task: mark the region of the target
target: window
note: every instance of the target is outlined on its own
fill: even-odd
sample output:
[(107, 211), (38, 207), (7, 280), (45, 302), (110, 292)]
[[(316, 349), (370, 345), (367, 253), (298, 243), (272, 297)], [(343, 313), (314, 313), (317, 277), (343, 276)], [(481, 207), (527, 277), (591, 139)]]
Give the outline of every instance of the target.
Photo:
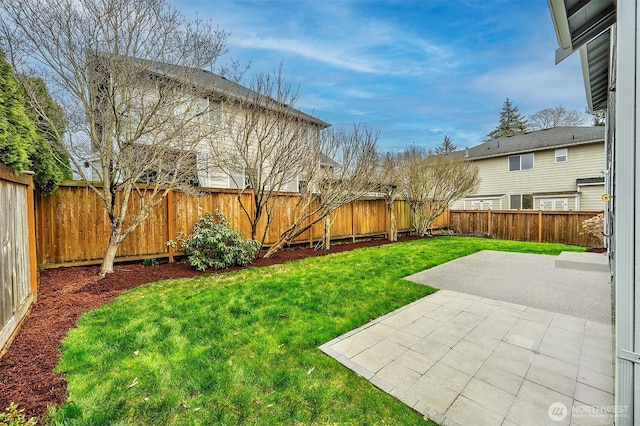
[(534, 166), (534, 156), (533, 152), (528, 154), (525, 154), (513, 156), (508, 157), (509, 163), (509, 171), (533, 170)]
[(556, 149), (555, 152), (555, 163), (563, 163), (568, 161), (568, 150), (569, 149), (566, 148), (562, 149)]
[(238, 189), (242, 188), (244, 189), (251, 188), (252, 186), (251, 182), (247, 173), (243, 171), (233, 171), (228, 177), (228, 188)]
[(551, 211), (569, 211), (569, 202), (568, 198), (561, 198), (559, 199), (550, 199), (540, 200), (540, 210)]
[(533, 209), (533, 198), (532, 194), (519, 194), (515, 195), (510, 195), (510, 209)]
[(209, 100), (209, 106), (208, 104), (209, 112), (209, 119), (210, 123), (215, 124), (220, 123), (222, 118), (222, 106), (221, 102), (212, 100)]
[(493, 207), (493, 201), (491, 200), (479, 200), (475, 201), (471, 201), (471, 209), (474, 210), (491, 210)]

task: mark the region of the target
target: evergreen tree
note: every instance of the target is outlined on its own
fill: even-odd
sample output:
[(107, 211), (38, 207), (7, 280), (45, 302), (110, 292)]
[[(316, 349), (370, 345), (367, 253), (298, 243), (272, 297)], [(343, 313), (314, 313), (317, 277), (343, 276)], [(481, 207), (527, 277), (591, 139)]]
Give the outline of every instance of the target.
[(450, 138), (447, 136), (445, 136), (443, 141), (441, 145), (435, 148), (435, 153), (438, 154), (444, 154), (454, 152), (457, 148), (457, 146), (452, 143)]
[(29, 156), (33, 151), (32, 142), (36, 135), (35, 125), (28, 116), (19, 87), (11, 66), (6, 62), (4, 53), (0, 51), (0, 163), (4, 164), (17, 173), (30, 168)]
[(495, 139), (500, 137), (509, 136), (524, 132), (527, 128), (527, 121), (518, 111), (518, 107), (513, 105), (509, 98), (506, 98), (500, 116), (500, 120), (499, 124), (488, 136), (489, 139)]
[(52, 125), (40, 120), (33, 110), (27, 106), (26, 94), (18, 82), (11, 66), (6, 62), (4, 53), (0, 51), (0, 163), (9, 167), (16, 173), (30, 169), (35, 172), (34, 179), (35, 188), (44, 193), (51, 193), (56, 189), (60, 180), (67, 179), (71, 177), (68, 159), (65, 154), (61, 139), (61, 129), (64, 127), (60, 108), (49, 95), (44, 84), (41, 80), (32, 80), (31, 83), (37, 85), (40, 104), (51, 111), (58, 111), (59, 123), (53, 125), (58, 126), (54, 132)]
[[(31, 102), (39, 107), (41, 114), (34, 109), (27, 107), (28, 114), (35, 124), (38, 131), (38, 136), (34, 141), (34, 152), (30, 155), (32, 169), (35, 173), (34, 182), (37, 188), (44, 193), (52, 193), (57, 187), (60, 180), (71, 179), (72, 175), (68, 156), (62, 140), (62, 134), (64, 133), (65, 125), (62, 109), (51, 97), (43, 80), (38, 78), (29, 78), (22, 76), (23, 83), (30, 86), (28, 92), (35, 98)], [(27, 92), (23, 90), (23, 94), (26, 100)]]

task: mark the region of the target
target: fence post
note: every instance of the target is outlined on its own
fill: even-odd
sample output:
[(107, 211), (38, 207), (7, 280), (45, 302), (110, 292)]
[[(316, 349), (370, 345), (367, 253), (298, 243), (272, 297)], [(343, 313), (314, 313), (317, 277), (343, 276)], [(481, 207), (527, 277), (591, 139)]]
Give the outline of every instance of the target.
[[(167, 195), (167, 212), (168, 230), (168, 234), (169, 240), (173, 240), (174, 236), (174, 232), (175, 210), (176, 206), (175, 203), (174, 190), (170, 190)], [(168, 247), (169, 263), (174, 263), (174, 249), (170, 244)]]
[(384, 219), (385, 239), (387, 239), (391, 240), (390, 237), (390, 219), (386, 216), (388, 216), (388, 203), (386, 198), (384, 201)]
[(352, 243), (355, 243), (356, 239), (355, 235), (354, 218), (354, 202), (351, 202), (351, 211), (352, 237)]
[(33, 294), (34, 302), (37, 300), (38, 290), (37, 265), (37, 252), (35, 231), (36, 233), (35, 224), (35, 200), (34, 193), (33, 172), (28, 172), (29, 176), (29, 185), (27, 189), (27, 218), (29, 241), (29, 263), (31, 279), (31, 289)]
[(538, 242), (542, 242), (542, 210), (539, 210), (538, 217)]
[(491, 234), (491, 211), (489, 208), (487, 211), (487, 235), (490, 236)]

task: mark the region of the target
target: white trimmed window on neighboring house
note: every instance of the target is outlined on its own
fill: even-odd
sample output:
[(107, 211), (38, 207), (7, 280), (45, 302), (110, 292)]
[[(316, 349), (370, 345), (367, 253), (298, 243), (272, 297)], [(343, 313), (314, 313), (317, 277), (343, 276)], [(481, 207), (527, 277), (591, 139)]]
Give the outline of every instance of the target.
[(560, 149), (556, 149), (555, 152), (555, 163), (564, 163), (568, 162), (568, 150), (567, 148), (564, 148)]
[(249, 178), (246, 172), (242, 171), (237, 172), (232, 172), (228, 177), (228, 187), (233, 189), (244, 188), (251, 188), (252, 186)]
[(471, 209), (474, 210), (492, 210), (493, 208), (493, 200), (473, 200), (475, 201), (471, 201)]
[(515, 171), (534, 170), (534, 153), (529, 153), (525, 154), (510, 156), (508, 157), (508, 161), (509, 171)]
[(533, 194), (515, 194), (510, 196), (510, 209), (533, 209)]
[(569, 211), (569, 202), (568, 198), (558, 198), (556, 199), (541, 199), (539, 203), (540, 210), (547, 211)]

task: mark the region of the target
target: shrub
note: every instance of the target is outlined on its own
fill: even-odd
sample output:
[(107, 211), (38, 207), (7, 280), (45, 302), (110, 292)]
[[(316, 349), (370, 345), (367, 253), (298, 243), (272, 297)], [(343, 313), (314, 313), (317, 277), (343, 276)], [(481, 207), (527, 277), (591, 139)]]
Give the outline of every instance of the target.
[(604, 213), (597, 214), (598, 215), (586, 220), (582, 221), (582, 227), (585, 233), (589, 234), (597, 241), (600, 247), (604, 245)]
[(150, 267), (159, 265), (159, 263), (157, 259), (153, 258), (146, 258), (148, 259), (144, 259), (142, 263), (144, 267)]
[(260, 242), (253, 240), (243, 240), (242, 233), (231, 229), (226, 218), (220, 210), (216, 210), (214, 215), (207, 213), (194, 225), (193, 232), (187, 236), (181, 234), (178, 239), (183, 251), (187, 255), (190, 265), (198, 270), (203, 271), (208, 268), (221, 269), (236, 265), (246, 266), (254, 260), (260, 247)]
[(11, 402), (4, 412), (0, 412), (0, 426), (32, 426), (36, 424), (36, 419), (34, 418), (26, 419), (24, 413), (24, 409), (19, 409), (17, 404)]

